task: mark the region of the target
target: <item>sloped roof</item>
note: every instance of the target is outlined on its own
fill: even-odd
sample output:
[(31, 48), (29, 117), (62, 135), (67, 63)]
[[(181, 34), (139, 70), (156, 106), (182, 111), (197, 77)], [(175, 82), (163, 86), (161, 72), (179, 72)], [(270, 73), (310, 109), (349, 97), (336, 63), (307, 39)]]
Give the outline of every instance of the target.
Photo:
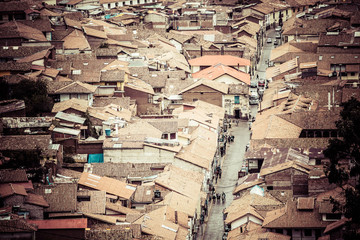
[(192, 171), (188, 171), (178, 168), (174, 166), (170, 166), (164, 172), (159, 174), (157, 178), (154, 180), (155, 184), (162, 186), (164, 188), (194, 199), (198, 199), (201, 189), (202, 184), (202, 180), (199, 179), (204, 176), (202, 173)]
[(154, 91), (151, 85), (139, 79), (132, 77), (131, 76), (127, 83), (126, 81), (125, 87), (126, 87), (139, 91), (151, 94), (154, 94)]
[(71, 83), (59, 89), (58, 89), (54, 92), (55, 94), (74, 93), (86, 93), (88, 94), (96, 92), (97, 86), (92, 85), (78, 81), (74, 81), (76, 82), (71, 82)]
[(45, 212), (67, 212), (76, 211), (77, 191), (77, 184), (73, 183), (59, 183), (52, 185), (43, 185), (39, 186), (34, 189), (34, 193), (43, 196), (45, 200), (49, 205), (49, 207), (44, 209)]
[(192, 66), (212, 66), (217, 64), (220, 63), (224, 65), (237, 67), (238, 65), (241, 66), (250, 66), (250, 60), (233, 56), (231, 55), (206, 55), (201, 57), (189, 60), (189, 64)]
[(298, 62), (297, 58), (292, 59), (278, 66), (274, 66), (274, 67), (267, 68), (266, 73), (266, 77), (267, 79), (278, 76), (279, 75), (283, 73), (285, 73), (298, 67)]
[(182, 94), (195, 88), (202, 85), (206, 86), (222, 93), (223, 94), (227, 94), (228, 92), (228, 85), (223, 83), (220, 83), (215, 81), (204, 79), (200, 79), (189, 86), (182, 90), (179, 94)]
[(72, 49), (87, 50), (91, 50), (91, 48), (89, 44), (82, 31), (76, 29), (68, 35), (63, 39), (64, 43), (63, 42), (64, 49)]
[(230, 224), (238, 219), (247, 215), (251, 215), (262, 221), (264, 218), (257, 212), (255, 208), (249, 205), (247, 206), (242, 206), (237, 208), (236, 211), (229, 211), (225, 221), (226, 224)]
[(24, 169), (3, 169), (5, 170), (0, 170), (0, 183), (6, 183), (23, 182), (27, 182), (28, 180), (28, 178)]
[(281, 171), (285, 170), (286, 169), (293, 168), (302, 172), (309, 174), (310, 170), (312, 168), (311, 166), (299, 163), (298, 162), (288, 161), (274, 166), (263, 169), (263, 168), (261, 169), (260, 174), (261, 176), (265, 176), (271, 174)]
[[(170, 192), (164, 197), (163, 201), (162, 201), (156, 204), (159, 205), (166, 205), (179, 212), (182, 212), (187, 214), (187, 216), (194, 217), (194, 216), (198, 202), (198, 200), (182, 195), (176, 192)], [(186, 220), (188, 220), (187, 217)]]
[(55, 103), (52, 109), (52, 112), (57, 112), (64, 111), (67, 109), (72, 108), (81, 112), (83, 112), (85, 113), (88, 107), (88, 101), (86, 100), (73, 98), (71, 99)]
[(192, 75), (193, 78), (202, 78), (210, 80), (214, 80), (221, 76), (226, 75), (224, 74), (229, 75), (242, 82), (248, 85), (250, 85), (250, 75), (241, 71), (239, 71), (231, 67), (224, 65), (220, 63), (202, 70), (193, 74)]
[(28, 196), (27, 195), (26, 191), (24, 187), (20, 185), (16, 185), (11, 183), (8, 183), (4, 184), (0, 184), (0, 196), (3, 198), (7, 198), (5, 197), (11, 196), (15, 194), (24, 196)]
[(88, 173), (87, 172), (83, 172), (80, 179), (79, 180), (78, 184), (86, 186), (94, 189), (101, 190), (105, 191), (106, 193), (118, 196), (125, 199), (130, 199), (131, 197), (134, 193), (136, 189), (136, 187), (132, 185), (129, 185), (125, 183), (118, 180), (106, 177), (101, 177), (97, 175)]
[(106, 39), (108, 38), (105, 32), (103, 31), (97, 30), (93, 28), (87, 27), (84, 26), (83, 29), (85, 34), (89, 36), (95, 37), (97, 38)]
[(267, 213), (263, 223), (263, 227), (268, 228), (325, 228), (330, 222), (325, 222), (320, 219), (322, 219), (316, 206), (313, 211), (300, 211), (296, 209), (297, 202), (291, 200), (287, 202), (285, 207)]
[(32, 204), (32, 205), (36, 205), (44, 207), (49, 207), (49, 205), (42, 195), (32, 194), (34, 193), (28, 193), (28, 194), (25, 199), (25, 203)]
[(58, 219), (38, 220), (27, 220), (28, 223), (36, 225), (39, 229), (83, 229), (87, 228), (87, 218), (75, 218), (71, 219)]
[(5, 23), (0, 26), (0, 29), (10, 28), (23, 38), (30, 40), (44, 41), (48, 41), (44, 35), (40, 30), (30, 27), (17, 21), (10, 21), (6, 23)]

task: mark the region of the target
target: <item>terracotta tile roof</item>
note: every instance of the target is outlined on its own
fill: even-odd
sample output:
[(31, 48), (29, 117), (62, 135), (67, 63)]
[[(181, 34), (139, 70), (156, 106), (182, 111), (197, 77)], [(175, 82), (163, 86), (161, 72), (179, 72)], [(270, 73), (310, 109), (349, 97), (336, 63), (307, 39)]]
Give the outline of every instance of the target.
[[(24, 219), (14, 218), (15, 219), (7, 220), (3, 220), (1, 221), (0, 230), (1, 233), (9, 233), (11, 234), (19, 232), (25, 232), (25, 233), (29, 232), (33, 232), (37, 231), (37, 226), (30, 224), (25, 220)], [(7, 1), (6, 4), (8, 4)]]
[(87, 50), (91, 50), (91, 48), (89, 44), (82, 31), (76, 29), (68, 35), (63, 39), (64, 43), (63, 44), (64, 49), (72, 49)]
[(252, 139), (259, 139), (282, 138), (297, 138), (299, 137), (302, 130), (302, 128), (297, 126), (294, 124), (281, 118), (280, 116), (276, 115), (272, 115), (266, 118), (262, 119), (258, 118), (256, 122), (253, 123), (252, 128), (253, 132), (252, 137)]
[[(141, 230), (145, 233), (151, 235), (160, 237), (167, 240), (174, 240), (179, 239), (180, 235), (181, 234), (183, 238), (184, 232), (180, 226), (167, 219), (168, 207), (164, 206), (145, 215), (133, 223), (137, 224), (141, 224)], [(186, 232), (185, 235), (186, 237)]]
[(78, 99), (73, 98), (73, 99), (66, 100), (61, 102), (55, 103), (53, 107), (52, 112), (57, 112), (64, 111), (71, 108), (79, 111), (85, 113), (88, 107), (88, 100)]
[(42, 195), (46, 201), (50, 206), (43, 211), (48, 212), (75, 212), (76, 210), (77, 188), (77, 184), (73, 183), (58, 183), (53, 185), (47, 186), (49, 185), (44, 185), (36, 186), (34, 190), (35, 194)]
[(296, 162), (289, 161), (289, 162), (282, 163), (274, 166), (263, 169), (263, 168), (261, 169), (260, 174), (261, 176), (265, 176), (271, 174), (281, 171), (285, 170), (286, 169), (293, 168), (306, 174), (309, 174), (310, 169), (312, 169), (312, 167), (308, 165), (303, 164)]
[(42, 152), (46, 151), (48, 148), (51, 141), (51, 136), (49, 135), (15, 135), (11, 136), (1, 136), (0, 139), (0, 150), (34, 150), (39, 148)]
[(293, 59), (283, 63), (282, 64), (278, 66), (272, 67), (267, 68), (266, 73), (266, 77), (267, 79), (275, 77), (279, 75), (287, 72), (297, 68), (298, 66), (298, 62), (297, 58), (295, 58)]
[(24, 169), (7, 169), (3, 170), (0, 170), (0, 183), (5, 183), (24, 182), (28, 182), (28, 178)]
[(223, 94), (227, 94), (228, 92), (228, 85), (224, 83), (221, 83), (214, 81), (204, 79), (200, 79), (181, 91), (180, 92), (179, 94), (181, 94), (199, 86), (203, 85), (213, 89), (222, 93)]
[(37, 29), (43, 32), (52, 32), (53, 30), (51, 26), (50, 20), (48, 19), (35, 19), (31, 20), (21, 20), (17, 22), (19, 22), (30, 27)]
[[(190, 121), (194, 121), (209, 127), (215, 129), (219, 126), (220, 120), (219, 116), (215, 115), (215, 113), (205, 111), (200, 108), (197, 108), (183, 112), (181, 112), (177, 114), (173, 112), (173, 114), (178, 116), (179, 119), (187, 119)], [(220, 112), (222, 113), (225, 111), (224, 108), (223, 111)], [(210, 115), (213, 114), (212, 116)]]
[(14, 12), (20, 11), (24, 11), (30, 8), (29, 3), (20, 1), (10, 1), (8, 2), (1, 2), (0, 5), (0, 9), (4, 12), (9, 12), (16, 11)]
[(15, 62), (7, 62), (5, 63), (1, 63), (0, 67), (0, 71), (16, 71), (27, 72), (31, 70), (32, 68), (32, 63), (28, 62), (21, 63)]
[[(83, 189), (82, 190), (78, 190), (77, 195), (77, 200), (78, 198), (77, 205), (77, 210), (78, 212), (87, 213), (101, 214), (105, 214), (106, 196), (106, 192), (104, 191), (95, 191)], [(89, 197), (91, 201), (80, 201), (82, 200), (80, 199), (85, 197)]]
[(71, 219), (59, 219), (39, 220), (27, 220), (28, 223), (36, 225), (39, 229), (83, 229), (87, 228), (87, 222), (88, 224), (87, 218), (75, 218)]
[(139, 79), (132, 77), (131, 76), (127, 83), (126, 81), (125, 88), (125, 92), (126, 90), (126, 88), (131, 88), (131, 89), (147, 93), (154, 95), (154, 91), (151, 85)]
[(103, 31), (97, 30), (89, 27), (85, 27), (84, 25), (83, 29), (85, 34), (89, 36), (95, 37), (97, 38), (106, 39), (108, 38), (105, 32)]
[(78, 81), (74, 81), (76, 82), (71, 82), (71, 83), (59, 89), (55, 90), (55, 94), (74, 93), (86, 93), (88, 94), (96, 92), (97, 86), (92, 85)]
[(56, 78), (60, 71), (56, 69), (52, 68), (45, 68), (45, 69), (42, 73), (43, 75), (48, 76), (54, 78)]
[(66, 17), (64, 17), (65, 24), (68, 26), (72, 27), (76, 29), (82, 30), (82, 27), (83, 23), (79, 21)]
[(121, 197), (121, 198), (126, 199), (130, 199), (134, 193), (136, 189), (136, 187), (114, 179), (106, 177), (101, 177), (94, 174), (86, 173), (88, 172), (83, 172), (80, 179), (79, 180), (78, 184), (86, 186), (95, 189), (105, 191), (106, 193)]
[(164, 172), (159, 174), (158, 177), (154, 180), (155, 184), (159, 185), (170, 191), (173, 191), (183, 195), (194, 199), (198, 199), (201, 189), (204, 174), (192, 171), (186, 171), (182, 169), (178, 168), (174, 166), (170, 166), (165, 168)]
[(178, 131), (178, 123), (177, 119), (148, 119), (147, 122), (164, 133), (177, 133)]
[(260, 179), (256, 179), (256, 180), (248, 182), (245, 182), (240, 184), (235, 187), (233, 191), (233, 195), (235, 195), (239, 193), (244, 190), (249, 189), (256, 185), (261, 185), (266, 182), (265, 181)]
[(0, 27), (1, 30), (5, 30), (6, 28), (10, 29), (16, 33), (19, 36), (28, 40), (44, 41), (48, 41), (45, 37), (43, 33), (39, 30), (35, 28), (31, 27), (28, 26), (17, 21), (9, 21), (9, 22), (2, 24)]
[(299, 197), (297, 200), (297, 209), (300, 210), (313, 210), (315, 205), (315, 198), (311, 197)]
[(184, 146), (176, 156), (178, 158), (196, 165), (206, 169), (209, 169), (211, 163), (213, 159), (216, 152), (217, 140), (217, 135), (216, 133), (206, 129), (200, 126), (192, 133), (191, 142), (188, 146)]
[(164, 167), (169, 163), (131, 163), (133, 164), (125, 163), (113, 163), (107, 162), (109, 163), (92, 163), (90, 169), (91, 167), (91, 173), (101, 176), (104, 176), (115, 179), (120, 180), (127, 178), (144, 178), (156, 175), (162, 172)]
[(49, 49), (49, 46), (12, 46), (5, 47), (7, 46), (3, 47), (0, 47), (0, 56), (4, 58), (21, 58), (32, 55), (43, 50)]
[(129, 109), (130, 107), (130, 97), (95, 97), (92, 107), (105, 107), (111, 104), (113, 104), (119, 106), (123, 108)]
[[(279, 115), (279, 117), (285, 120), (298, 126), (302, 129), (337, 129), (335, 123), (339, 118), (339, 112), (337, 111), (313, 111), (309, 112), (294, 112), (291, 114), (287, 114)], [(328, 121), (320, 121), (320, 119), (328, 119)]]
[(297, 202), (289, 200), (285, 207), (274, 211), (268, 212), (264, 220), (263, 225), (264, 228), (325, 228), (330, 222), (325, 222), (321, 220), (321, 216), (318, 211), (318, 207), (316, 205), (313, 211), (300, 211), (296, 209)]
[(206, 55), (201, 57), (189, 60), (189, 64), (192, 66), (212, 66), (221, 63), (224, 65), (236, 67), (239, 65), (240, 66), (248, 66), (250, 65), (250, 61), (246, 59), (241, 58), (229, 55)]
[(118, 212), (124, 214), (139, 214), (139, 212), (137, 210), (125, 207), (119, 204), (113, 203), (107, 201), (106, 204), (106, 209), (110, 209), (110, 210)]
[(124, 82), (125, 74), (125, 72), (121, 70), (109, 70), (111, 71), (106, 70), (102, 70), (101, 72), (100, 81), (103, 82)]
[(116, 225), (117, 222), (120, 221), (124, 222), (125, 220), (125, 218), (123, 217), (111, 216), (99, 214), (83, 213), (83, 215), (89, 218), (90, 218), (109, 224)]
[(230, 224), (242, 217), (249, 215), (251, 215), (256, 218), (257, 218), (258, 221), (263, 221), (264, 219), (256, 210), (254, 207), (250, 206), (241, 206), (236, 209), (236, 211), (229, 211), (225, 221), (226, 224)]
[(15, 185), (11, 183), (8, 183), (4, 184), (0, 184), (0, 196), (3, 198), (7, 198), (5, 197), (11, 196), (15, 194), (24, 196), (28, 196), (27, 195), (26, 191), (24, 187), (20, 185)]
[(198, 200), (191, 198), (188, 197), (175, 192), (170, 192), (165, 196), (163, 201), (162, 201), (156, 204), (158, 205), (162, 205), (162, 204), (166, 205), (170, 207), (176, 211), (181, 212), (186, 214), (186, 221), (188, 217), (188, 216), (193, 217), (195, 213), (198, 202)]
[(241, 71), (239, 71), (231, 67), (221, 64), (217, 64), (213, 66), (212, 66), (200, 71), (193, 74), (192, 75), (193, 78), (202, 78), (210, 80), (214, 80), (224, 75), (229, 75), (234, 78), (245, 84), (249, 85), (250, 83), (250, 75)]
[(339, 220), (330, 224), (325, 228), (324, 233), (325, 234), (331, 232), (333, 230), (343, 226), (344, 225), (349, 221), (351, 221), (347, 218), (343, 218)]
[(49, 207), (49, 205), (42, 195), (32, 194), (34, 193), (28, 193), (25, 199), (25, 203), (26, 203), (39, 206), (45, 207)]

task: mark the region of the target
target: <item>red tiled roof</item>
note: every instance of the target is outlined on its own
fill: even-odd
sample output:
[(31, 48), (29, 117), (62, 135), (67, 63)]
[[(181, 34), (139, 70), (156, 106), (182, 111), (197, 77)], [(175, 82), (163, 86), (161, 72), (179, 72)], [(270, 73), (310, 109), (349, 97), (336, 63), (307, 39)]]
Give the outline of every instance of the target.
[(25, 200), (25, 202), (30, 204), (35, 205), (46, 207), (49, 207), (49, 205), (42, 195), (32, 194), (33, 193), (28, 193), (28, 195)]
[(229, 55), (208, 55), (189, 60), (189, 64), (192, 66), (212, 66), (221, 63), (228, 66), (250, 66), (250, 60)]
[(238, 80), (250, 85), (250, 75), (241, 71), (239, 71), (231, 67), (221, 64), (217, 64), (215, 65), (200, 71), (193, 74), (192, 75), (193, 78), (204, 78), (209, 80), (213, 80), (225, 74), (229, 75), (237, 79)]
[(39, 230), (40, 229), (80, 229), (87, 228), (87, 218), (79, 218), (75, 219), (66, 219), (46, 220), (27, 220), (28, 223), (37, 225)]
[(20, 195), (27, 196), (27, 194), (24, 187), (19, 185), (14, 185), (10, 183), (6, 184), (1, 184), (0, 187), (0, 195), (2, 198), (16, 194)]

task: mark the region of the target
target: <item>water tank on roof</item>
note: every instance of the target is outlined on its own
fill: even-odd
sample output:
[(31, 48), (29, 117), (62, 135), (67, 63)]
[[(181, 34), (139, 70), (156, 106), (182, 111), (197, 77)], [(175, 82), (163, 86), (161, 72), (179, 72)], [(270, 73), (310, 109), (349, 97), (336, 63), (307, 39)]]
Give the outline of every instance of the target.
[(105, 134), (106, 136), (110, 136), (111, 134), (111, 129), (105, 129)]

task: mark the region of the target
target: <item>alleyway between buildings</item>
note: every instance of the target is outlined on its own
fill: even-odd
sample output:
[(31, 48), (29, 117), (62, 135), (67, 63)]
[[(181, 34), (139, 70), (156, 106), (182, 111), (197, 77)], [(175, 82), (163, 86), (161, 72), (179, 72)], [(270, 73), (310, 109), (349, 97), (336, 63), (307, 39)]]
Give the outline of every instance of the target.
[(230, 124), (233, 126), (228, 131), (235, 137), (233, 142), (227, 144), (226, 155), (223, 156), (221, 160), (222, 176), (215, 185), (215, 191), (221, 194), (223, 191), (226, 195), (226, 200), (224, 204), (223, 202), (215, 203), (211, 202), (208, 216), (205, 220), (205, 224), (202, 225), (202, 229), (200, 231), (199, 239), (210, 240), (221, 240), (224, 232), (223, 215), (223, 210), (230, 204), (233, 199), (232, 192), (238, 179), (238, 172), (241, 168), (243, 164), (243, 157), (245, 152), (245, 148), (249, 141), (250, 137), (250, 133), (247, 121), (240, 121), (237, 127), (235, 123)]

